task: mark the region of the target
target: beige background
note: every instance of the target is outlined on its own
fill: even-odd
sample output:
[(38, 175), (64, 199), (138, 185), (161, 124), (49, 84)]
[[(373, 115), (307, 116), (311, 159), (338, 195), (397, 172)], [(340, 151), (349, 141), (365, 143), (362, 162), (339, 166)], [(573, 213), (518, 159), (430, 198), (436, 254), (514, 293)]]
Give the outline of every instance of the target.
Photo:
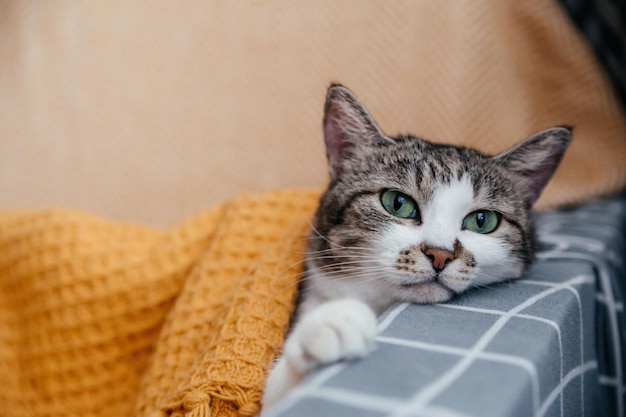
[(189, 0), (173, 2), (92, 0), (41, 2), (19, 1), (0, 3), (0, 207), (62, 205), (94, 211), (118, 219), (165, 225), (241, 192), (276, 188), (322, 186), (327, 179), (321, 132), (322, 105), (326, 88), (331, 81), (340, 81), (356, 92), (389, 134), (409, 132), (440, 141), (474, 145), (487, 152), (498, 152), (541, 128), (565, 124), (575, 125), (575, 141), (559, 174), (544, 196), (543, 205), (563, 204), (622, 188), (626, 182), (626, 131), (624, 115), (591, 54), (556, 3), (550, 0), (523, 2), (514, 0), (382, 1), (336, 1), (284, 2), (279, 0), (235, 2)]

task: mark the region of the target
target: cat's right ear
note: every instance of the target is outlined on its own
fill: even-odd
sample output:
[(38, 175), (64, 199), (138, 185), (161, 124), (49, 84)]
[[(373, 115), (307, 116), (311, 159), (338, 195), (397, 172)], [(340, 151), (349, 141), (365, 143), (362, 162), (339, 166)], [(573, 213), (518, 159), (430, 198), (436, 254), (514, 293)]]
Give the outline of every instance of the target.
[(323, 126), (326, 150), (331, 178), (336, 177), (341, 171), (344, 164), (361, 146), (373, 141), (379, 141), (384, 135), (365, 107), (361, 103), (355, 94), (345, 87), (339, 84), (333, 84), (328, 88), (325, 104)]
[(538, 198), (541, 192), (553, 175), (561, 160), (572, 138), (572, 127), (562, 126), (543, 130), (494, 158), (522, 181), (520, 184), (528, 207), (531, 207)]

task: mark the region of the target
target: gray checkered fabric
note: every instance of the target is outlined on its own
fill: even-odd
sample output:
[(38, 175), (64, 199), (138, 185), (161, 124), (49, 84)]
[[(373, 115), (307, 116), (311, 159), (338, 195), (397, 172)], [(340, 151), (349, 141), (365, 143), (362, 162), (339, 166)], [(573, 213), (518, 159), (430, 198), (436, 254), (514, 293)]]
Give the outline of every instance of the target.
[(542, 214), (536, 217), (542, 245), (536, 263), (521, 280), (475, 289), (451, 302), (438, 305), (399, 304), (392, 307), (380, 318), (376, 352), (365, 359), (326, 367), (313, 374), (274, 408), (272, 416), (343, 416), (503, 417), (510, 416), (624, 416), (624, 324), (622, 294), (626, 276), (624, 261), (626, 250), (626, 196), (593, 202), (574, 209)]

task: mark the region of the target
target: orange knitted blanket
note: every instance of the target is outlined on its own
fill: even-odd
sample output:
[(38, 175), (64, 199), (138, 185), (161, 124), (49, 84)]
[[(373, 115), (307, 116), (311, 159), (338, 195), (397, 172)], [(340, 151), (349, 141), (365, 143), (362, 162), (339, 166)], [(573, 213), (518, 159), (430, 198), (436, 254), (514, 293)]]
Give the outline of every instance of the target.
[(292, 312), (307, 230), (320, 193), (304, 191), (286, 191), (239, 198), (199, 214), (166, 231), (109, 221), (71, 210), (16, 211), (0, 212), (0, 401), (3, 416), (184, 416), (252, 416), (258, 413), (265, 376), (276, 349), (280, 346)]

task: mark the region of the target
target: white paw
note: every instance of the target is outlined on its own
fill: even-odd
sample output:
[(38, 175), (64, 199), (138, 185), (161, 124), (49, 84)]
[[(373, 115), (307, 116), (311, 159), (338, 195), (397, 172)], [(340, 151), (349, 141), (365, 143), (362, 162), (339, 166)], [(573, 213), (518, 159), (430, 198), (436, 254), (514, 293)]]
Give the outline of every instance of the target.
[(341, 299), (325, 303), (305, 314), (295, 327), (293, 332), (285, 343), (284, 356), (291, 366), (300, 372), (305, 373), (320, 365), (327, 364), (346, 359), (354, 359), (363, 357), (373, 350), (377, 324), (376, 316), (370, 307), (357, 299)]

